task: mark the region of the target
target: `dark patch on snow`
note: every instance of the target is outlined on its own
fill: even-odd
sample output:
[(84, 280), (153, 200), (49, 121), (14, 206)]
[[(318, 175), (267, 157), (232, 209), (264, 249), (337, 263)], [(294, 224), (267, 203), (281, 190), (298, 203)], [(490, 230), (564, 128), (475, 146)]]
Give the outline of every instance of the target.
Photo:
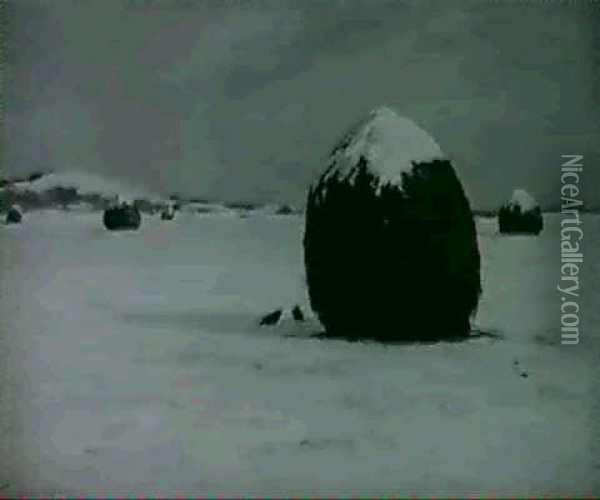
[(122, 312), (119, 315), (123, 321), (145, 324), (150, 328), (165, 329), (169, 330), (174, 328), (184, 332), (195, 331), (202, 334), (217, 335), (221, 334), (242, 335), (265, 338), (282, 338), (291, 337), (306, 338), (312, 334), (322, 331), (316, 319), (308, 318), (302, 322), (293, 320), (290, 318), (273, 325), (260, 325), (256, 313), (248, 312), (224, 311), (207, 311), (197, 310), (195, 311), (150, 311), (136, 312), (132, 311)]
[(267, 325), (269, 326), (278, 323), (282, 315), (283, 311), (283, 309), (278, 309), (262, 317), (259, 323), (261, 325)]
[[(432, 345), (442, 343), (458, 343), (483, 338), (487, 338), (494, 341), (505, 338), (502, 334), (495, 330), (490, 330), (472, 329), (468, 335), (464, 336), (447, 336), (443, 338), (429, 339), (424, 339), (420, 338), (414, 339), (409, 338), (396, 340), (382, 339), (375, 338), (371, 335), (357, 336), (356, 334), (344, 335), (343, 333), (333, 334), (323, 330), (308, 335), (304, 335), (303, 337), (322, 340), (336, 340), (351, 343), (375, 343), (385, 345), (408, 345), (415, 344)], [(298, 338), (302, 336), (299, 335), (289, 335)]]
[(299, 442), (298, 445), (301, 449), (324, 449), (337, 448), (349, 452), (354, 451), (355, 447), (354, 440), (349, 438), (322, 438), (318, 439), (304, 439)]
[(292, 316), (295, 321), (305, 321), (305, 317), (304, 314), (301, 309), (297, 304), (292, 310)]
[(28, 176), (28, 180), (29, 182), (33, 182), (37, 180), (42, 178), (45, 174), (42, 172), (36, 172), (32, 173)]
[(555, 331), (549, 331), (542, 333), (536, 334), (533, 338), (535, 343), (542, 346), (553, 347), (559, 347), (560, 345)]
[(272, 326), (280, 324), (285, 318), (289, 316), (295, 322), (302, 322), (306, 321), (306, 316), (299, 305), (295, 305), (294, 307), (289, 310), (287, 309), (278, 309), (274, 311), (263, 316), (259, 322), (259, 325), (264, 326)]
[[(420, 344), (436, 344), (440, 342), (461, 342), (480, 339), (488, 339), (495, 341), (505, 338), (498, 330), (471, 329), (469, 336), (426, 341), (422, 339), (410, 340), (388, 340), (374, 338), (370, 336), (360, 337), (354, 335), (332, 334), (327, 332), (315, 318), (305, 316), (304, 321), (290, 319), (270, 325), (260, 325), (253, 313), (187, 311), (183, 312), (166, 312), (148, 311), (146, 312), (124, 312), (120, 315), (123, 320), (146, 324), (154, 328), (175, 328), (185, 331), (196, 330), (209, 334), (235, 334), (294, 339), (307, 339), (325, 341), (339, 341), (351, 343), (376, 343), (384, 345)], [(197, 360), (192, 352), (182, 356), (181, 362), (193, 362)], [(288, 310), (279, 309), (269, 314), (281, 311), (281, 316)]]
[(515, 359), (512, 364), (512, 371), (518, 375), (522, 378), (527, 378), (529, 377), (529, 373), (522, 369), (522, 368), (518, 359)]
[(276, 215), (291, 215), (296, 214), (296, 210), (291, 206), (286, 204), (279, 206), (275, 212)]

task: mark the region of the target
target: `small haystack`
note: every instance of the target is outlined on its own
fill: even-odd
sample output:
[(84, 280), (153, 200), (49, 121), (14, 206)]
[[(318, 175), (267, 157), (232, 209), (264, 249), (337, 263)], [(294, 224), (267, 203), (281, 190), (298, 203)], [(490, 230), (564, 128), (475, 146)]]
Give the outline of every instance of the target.
[(161, 220), (173, 220), (175, 216), (176, 208), (175, 204), (170, 203), (162, 210), (161, 215)]
[(19, 205), (12, 205), (7, 212), (5, 220), (5, 224), (17, 224), (21, 223), (23, 216), (23, 211)]
[(500, 234), (528, 234), (537, 235), (542, 231), (544, 226), (542, 213), (539, 205), (534, 198), (525, 191), (521, 189), (516, 189), (512, 196), (500, 209), (498, 213), (498, 226)]
[(107, 229), (112, 231), (121, 230), (138, 230), (141, 224), (141, 213), (134, 205), (126, 202), (122, 202), (105, 210), (103, 214), (103, 222), (106, 228)]

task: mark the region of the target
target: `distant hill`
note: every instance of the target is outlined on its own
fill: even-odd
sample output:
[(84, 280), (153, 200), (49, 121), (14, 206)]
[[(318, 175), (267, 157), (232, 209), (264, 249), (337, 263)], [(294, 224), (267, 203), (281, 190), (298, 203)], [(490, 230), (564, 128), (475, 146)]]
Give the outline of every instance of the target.
[(35, 172), (27, 176), (10, 179), (0, 179), (0, 210), (6, 212), (11, 205), (18, 204), (26, 210), (47, 209), (55, 208), (96, 211), (104, 209), (117, 200), (135, 203), (143, 213), (154, 213), (162, 210), (170, 203), (177, 201), (183, 211), (190, 213), (224, 213), (241, 216), (260, 215), (287, 215), (299, 212), (289, 205), (270, 205), (258, 203), (236, 202), (225, 203), (198, 199), (188, 199), (172, 194), (163, 196), (129, 185), (121, 180), (109, 179), (98, 174), (74, 170), (57, 172)]
[(81, 195), (92, 194), (100, 194), (106, 197), (112, 197), (119, 196), (126, 199), (147, 198), (157, 198), (157, 196), (145, 190), (129, 186), (124, 181), (110, 180), (99, 175), (81, 171), (71, 170), (72, 171), (52, 172), (45, 174), (37, 173), (35, 177), (31, 180), (16, 182), (12, 183), (12, 189), (21, 190), (29, 190), (39, 193), (43, 193), (55, 188), (74, 189)]
[(142, 202), (148, 205), (156, 205), (156, 209), (163, 205), (161, 198), (154, 194), (138, 188), (132, 187), (121, 181), (109, 180), (99, 175), (80, 171), (71, 170), (58, 172), (36, 172), (24, 178), (6, 179), (0, 180), (0, 205), (3, 210), (7, 210), (10, 205), (17, 203), (27, 210), (54, 208), (86, 208), (90, 210), (102, 210), (117, 199)]

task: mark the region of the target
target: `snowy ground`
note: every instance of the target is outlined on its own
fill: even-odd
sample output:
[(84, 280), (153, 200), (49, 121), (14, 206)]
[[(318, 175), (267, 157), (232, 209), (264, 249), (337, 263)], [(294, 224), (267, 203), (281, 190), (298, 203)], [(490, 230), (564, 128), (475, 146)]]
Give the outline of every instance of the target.
[(496, 237), (494, 221), (479, 220), (485, 291), (476, 325), (500, 333), (500, 339), (481, 338), (463, 344), (388, 346), (288, 337), (291, 328), (258, 329), (257, 318), (276, 307), (306, 302), (302, 285), (301, 242), (302, 220), (298, 217), (246, 218), (182, 214), (172, 222), (146, 217), (140, 232), (112, 234), (102, 229), (99, 214), (44, 212), (28, 214), (22, 226), (0, 227), (2, 323), (2, 372), (10, 383), (2, 386), (0, 494), (80, 494), (103, 496), (118, 494), (253, 495), (516, 495), (576, 495), (600, 493), (598, 384), (600, 269), (593, 250), (600, 242), (600, 217), (583, 216), (587, 252), (582, 266), (581, 343), (577, 346), (560, 346), (560, 275), (559, 216), (546, 216), (547, 230), (539, 237)]

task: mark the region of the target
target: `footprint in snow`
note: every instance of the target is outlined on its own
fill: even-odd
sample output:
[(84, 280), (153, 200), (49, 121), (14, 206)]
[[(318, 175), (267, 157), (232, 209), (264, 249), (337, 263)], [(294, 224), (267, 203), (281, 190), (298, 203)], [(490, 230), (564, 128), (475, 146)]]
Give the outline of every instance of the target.
[(522, 378), (528, 378), (530, 374), (521, 368), (519, 360), (515, 359), (512, 364), (512, 370), (516, 373)]

